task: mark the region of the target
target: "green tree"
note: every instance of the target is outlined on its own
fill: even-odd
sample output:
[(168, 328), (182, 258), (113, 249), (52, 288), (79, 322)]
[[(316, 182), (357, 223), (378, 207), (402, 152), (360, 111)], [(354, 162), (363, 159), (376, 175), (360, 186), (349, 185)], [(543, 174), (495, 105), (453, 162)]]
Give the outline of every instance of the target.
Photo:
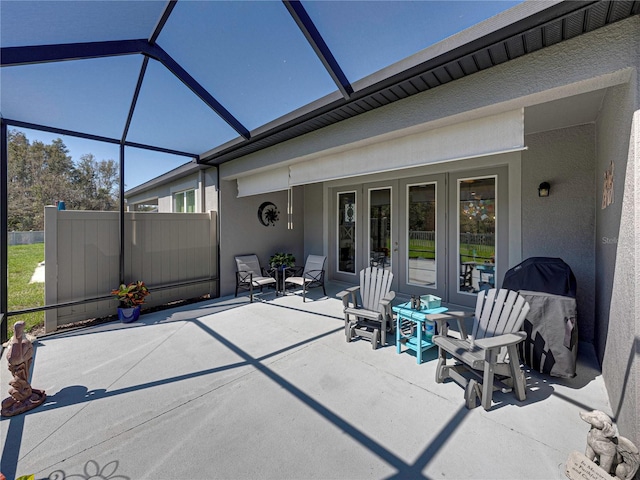
[(75, 169), (73, 182), (76, 187), (77, 200), (79, 209), (90, 210), (105, 210), (107, 211), (116, 209), (118, 205), (118, 180), (119, 170), (114, 160), (107, 160), (97, 161), (93, 154), (86, 154), (81, 156), (78, 164)]
[(29, 142), (24, 133), (10, 129), (8, 133), (8, 155), (9, 183), (8, 188), (9, 208), (8, 229), (13, 230), (42, 230), (44, 226), (44, 206), (54, 204), (63, 199), (69, 209), (100, 210), (115, 210), (118, 205), (118, 169), (114, 160), (105, 160), (97, 161), (92, 154), (83, 155), (76, 166), (64, 142), (59, 138), (47, 145), (39, 141)]

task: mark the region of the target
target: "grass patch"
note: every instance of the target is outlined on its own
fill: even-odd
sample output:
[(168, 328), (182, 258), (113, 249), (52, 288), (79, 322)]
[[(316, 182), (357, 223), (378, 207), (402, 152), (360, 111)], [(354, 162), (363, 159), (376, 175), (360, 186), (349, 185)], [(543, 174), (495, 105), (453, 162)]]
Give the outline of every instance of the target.
[[(8, 306), (10, 312), (44, 305), (44, 283), (29, 283), (32, 276), (38, 264), (44, 260), (44, 243), (26, 245), (16, 245), (8, 247)], [(44, 323), (44, 311), (26, 314), (10, 316), (8, 326), (10, 338), (13, 332), (13, 324), (18, 321), (24, 321), (26, 325), (25, 331), (29, 332)]]

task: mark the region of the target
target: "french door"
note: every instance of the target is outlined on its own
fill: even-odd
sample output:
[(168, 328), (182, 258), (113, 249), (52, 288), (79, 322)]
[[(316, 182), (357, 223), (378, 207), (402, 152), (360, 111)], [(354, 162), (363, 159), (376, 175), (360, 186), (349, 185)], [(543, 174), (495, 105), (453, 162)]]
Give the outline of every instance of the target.
[(394, 275), (393, 290), (408, 295), (433, 294), (452, 304), (474, 306), (477, 291), (495, 287), (506, 270), (508, 238), (507, 168), (499, 168), (421, 176), (335, 189), (332, 193), (335, 216), (331, 235), (335, 240), (333, 253), (334, 278), (357, 284), (359, 271), (369, 265), (392, 271)]

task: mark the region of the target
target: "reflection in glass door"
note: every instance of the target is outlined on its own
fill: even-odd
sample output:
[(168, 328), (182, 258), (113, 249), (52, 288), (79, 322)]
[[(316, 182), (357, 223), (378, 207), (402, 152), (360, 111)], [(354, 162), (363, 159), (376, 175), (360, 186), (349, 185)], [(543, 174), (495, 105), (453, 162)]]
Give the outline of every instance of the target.
[(437, 287), (436, 248), (436, 183), (426, 183), (415, 185), (407, 185), (408, 200), (407, 204), (408, 226), (408, 236), (407, 261), (408, 283), (413, 285)]
[(391, 200), (391, 188), (387, 188), (369, 189), (369, 262), (370, 266), (391, 270), (392, 217)]
[(481, 290), (489, 289), (495, 287), (496, 243), (496, 176), (480, 178), (462, 178), (458, 180), (458, 247), (459, 275), (458, 293), (476, 293)]
[(338, 250), (337, 254), (338, 262), (338, 272), (355, 273), (356, 253), (356, 191), (350, 192), (342, 192), (338, 193)]

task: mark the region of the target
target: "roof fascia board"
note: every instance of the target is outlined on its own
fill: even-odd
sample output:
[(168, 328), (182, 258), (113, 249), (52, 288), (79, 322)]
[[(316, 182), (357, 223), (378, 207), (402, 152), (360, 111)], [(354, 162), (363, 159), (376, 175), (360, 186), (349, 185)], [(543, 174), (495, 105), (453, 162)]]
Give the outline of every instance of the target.
[(0, 65), (4, 67), (61, 61), (97, 58), (144, 53), (148, 44), (146, 39), (94, 42), (14, 47), (5, 47), (0, 49)]
[(285, 6), (299, 28), (330, 75), (345, 99), (349, 99), (354, 91), (349, 81), (323, 38), (301, 3), (297, 0), (282, 0)]
[[(344, 105), (344, 97), (337, 91), (336, 91), (311, 103), (297, 109), (270, 122), (251, 131), (250, 134), (251, 138), (249, 142), (255, 142), (301, 123), (303, 123), (320, 115), (328, 112), (340, 106)], [(248, 142), (239, 137), (227, 142), (219, 146), (205, 152), (199, 156), (203, 159), (210, 158), (222, 154), (226, 151), (235, 147), (247, 145)], [(207, 159), (202, 161), (207, 164)]]
[(474, 26), (448, 38), (394, 64), (380, 70), (354, 83), (356, 95), (367, 95), (374, 91), (394, 84), (471, 54), (517, 35), (521, 35), (550, 21), (564, 17), (579, 10), (585, 9), (600, 0), (576, 1), (555, 0), (551, 1), (534, 1), (525, 2)]

